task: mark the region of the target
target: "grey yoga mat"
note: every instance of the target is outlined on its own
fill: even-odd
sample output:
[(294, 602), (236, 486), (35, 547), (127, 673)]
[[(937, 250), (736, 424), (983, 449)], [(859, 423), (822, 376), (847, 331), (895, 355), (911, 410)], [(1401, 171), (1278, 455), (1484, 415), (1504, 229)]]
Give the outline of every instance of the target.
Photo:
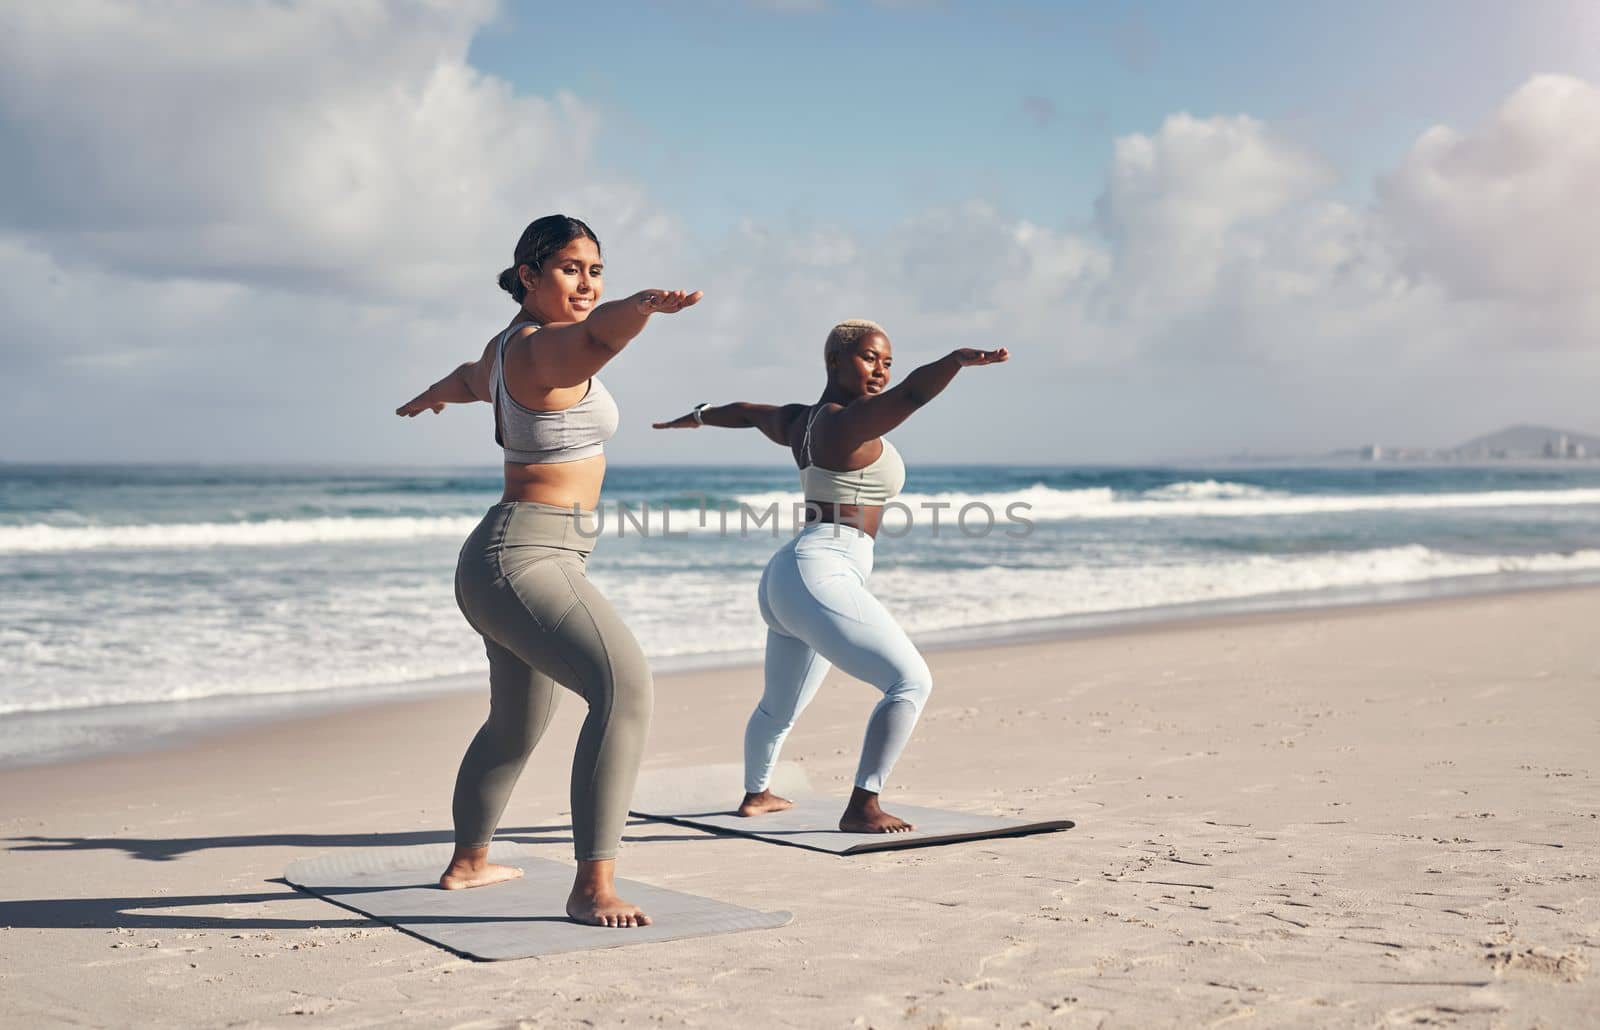
[(734, 808), (741, 794), (742, 768), (730, 764), (646, 773), (631, 811), (635, 816), (683, 825), (716, 833), (740, 835), (768, 842), (844, 855), (1067, 830), (1076, 824), (1064, 819), (1033, 821), (891, 803), (886, 808), (915, 825), (915, 831), (891, 834), (843, 833), (836, 828), (845, 799), (819, 797), (808, 788), (803, 772), (787, 761), (776, 770), (771, 789), (795, 802), (792, 809), (748, 818), (735, 815)]
[(617, 880), (619, 894), (641, 907), (653, 920), (652, 926), (627, 929), (579, 925), (566, 918), (563, 908), (571, 886), (573, 866), (532, 856), (526, 845), (495, 841), (490, 848), (491, 861), (523, 867), (524, 877), (484, 888), (450, 891), (439, 889), (436, 879), (453, 852), (448, 844), (349, 850), (297, 861), (288, 867), (285, 879), (296, 887), (466, 957), (491, 961), (646, 943), (783, 926), (792, 920), (789, 912), (764, 912), (628, 880)]

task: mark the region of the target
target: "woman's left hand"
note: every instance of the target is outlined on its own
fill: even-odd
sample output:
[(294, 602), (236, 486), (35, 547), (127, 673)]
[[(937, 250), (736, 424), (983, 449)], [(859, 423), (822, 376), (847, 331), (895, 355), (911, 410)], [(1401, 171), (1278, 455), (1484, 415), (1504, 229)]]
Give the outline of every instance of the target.
[(961, 348), (951, 353), (962, 367), (967, 367), (1005, 362), (1009, 359), (1009, 352), (1007, 348), (1002, 347), (996, 350), (983, 350), (971, 348)]
[(443, 401), (427, 401), (425, 393), (407, 402), (396, 409), (396, 415), (406, 417), (413, 417), (427, 410), (431, 410), (436, 414), (442, 412), (445, 406)]
[(666, 290), (645, 290), (634, 295), (633, 300), (639, 313), (647, 315), (659, 313), (664, 314), (676, 313), (697, 303), (703, 296), (702, 291)]
[(669, 421), (658, 422), (652, 423), (652, 428), (659, 429), (688, 428), (692, 429), (700, 427), (702, 423), (695, 420), (693, 412)]

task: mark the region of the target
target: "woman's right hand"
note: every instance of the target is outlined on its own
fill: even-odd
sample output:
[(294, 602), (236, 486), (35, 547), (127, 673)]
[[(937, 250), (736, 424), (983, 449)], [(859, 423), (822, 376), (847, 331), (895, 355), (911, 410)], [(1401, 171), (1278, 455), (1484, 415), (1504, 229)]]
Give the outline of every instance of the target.
[(951, 352), (951, 356), (955, 358), (961, 367), (992, 364), (1004, 362), (1009, 359), (1009, 352), (1006, 348), (1002, 347), (996, 350), (983, 350), (971, 348), (960, 348)]
[(414, 417), (429, 409), (436, 414), (441, 412), (445, 406), (444, 402), (431, 400), (426, 392), (401, 405), (395, 410), (396, 415), (404, 417)]
[(647, 315), (658, 313), (666, 314), (677, 312), (698, 302), (703, 296), (702, 291), (666, 290), (646, 290), (635, 294), (632, 299), (639, 313)]
[(672, 420), (652, 423), (652, 428), (659, 429), (689, 428), (690, 429), (699, 428), (703, 423), (696, 420), (692, 412)]

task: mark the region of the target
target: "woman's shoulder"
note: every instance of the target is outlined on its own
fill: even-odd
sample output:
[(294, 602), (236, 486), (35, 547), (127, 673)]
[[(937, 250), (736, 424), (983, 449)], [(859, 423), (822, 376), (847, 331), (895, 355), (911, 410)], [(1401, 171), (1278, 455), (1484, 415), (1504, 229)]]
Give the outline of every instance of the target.
[(500, 336), (504, 338), (509, 342), (524, 341), (532, 337), (545, 326), (540, 323), (523, 321), (513, 323), (501, 332)]
[(515, 322), (498, 331), (490, 338), (484, 351), (491, 354), (501, 349), (510, 349), (517, 343), (525, 341), (534, 335), (542, 326), (537, 323), (524, 322), (520, 323)]

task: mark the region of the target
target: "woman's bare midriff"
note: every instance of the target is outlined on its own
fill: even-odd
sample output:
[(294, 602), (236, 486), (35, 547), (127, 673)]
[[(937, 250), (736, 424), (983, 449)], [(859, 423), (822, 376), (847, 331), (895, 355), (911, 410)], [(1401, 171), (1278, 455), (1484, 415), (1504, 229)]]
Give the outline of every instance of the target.
[(571, 509), (575, 504), (584, 511), (594, 511), (598, 506), (606, 466), (604, 455), (564, 463), (527, 465), (508, 462), (504, 464), (505, 486), (501, 501), (531, 501)]
[(883, 507), (878, 505), (857, 505), (807, 501), (806, 521), (808, 525), (820, 523), (834, 523), (851, 526), (860, 529), (874, 539), (882, 520)]

